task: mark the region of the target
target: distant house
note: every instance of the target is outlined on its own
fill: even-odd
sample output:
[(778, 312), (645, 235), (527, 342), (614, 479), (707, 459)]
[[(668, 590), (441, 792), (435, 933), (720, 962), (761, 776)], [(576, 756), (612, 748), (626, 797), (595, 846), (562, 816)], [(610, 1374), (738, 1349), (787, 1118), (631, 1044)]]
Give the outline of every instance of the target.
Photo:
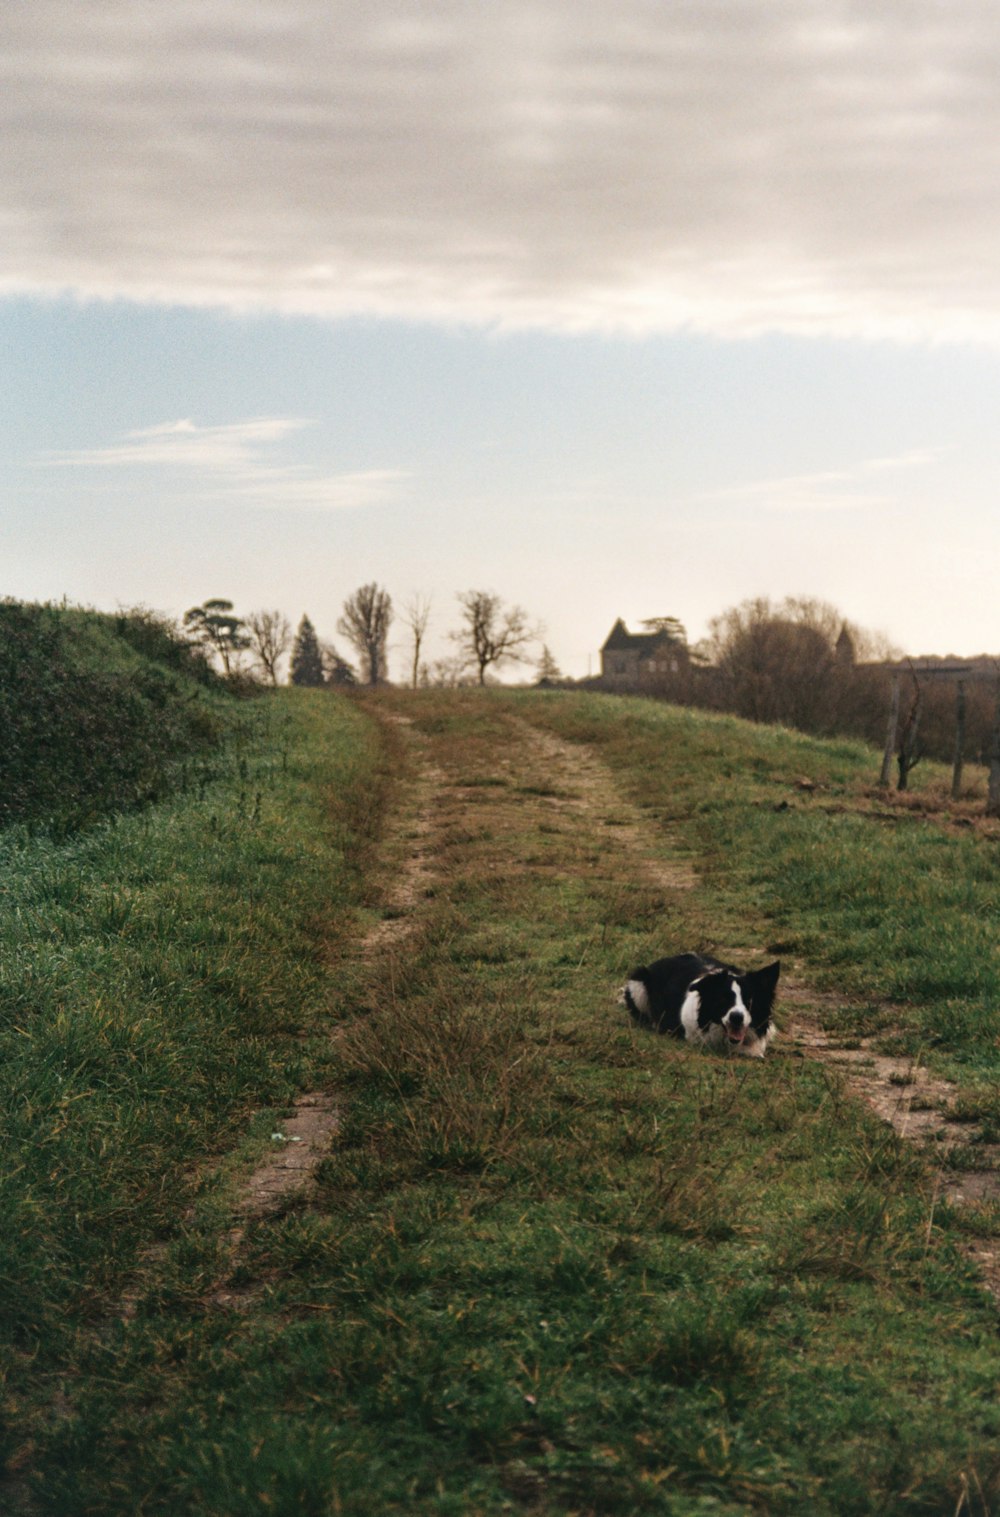
[(689, 661), (688, 647), (682, 638), (666, 630), (658, 630), (646, 633), (630, 633), (622, 620), (618, 618), (601, 649), (601, 681), (609, 685), (625, 688), (656, 684), (687, 668)]

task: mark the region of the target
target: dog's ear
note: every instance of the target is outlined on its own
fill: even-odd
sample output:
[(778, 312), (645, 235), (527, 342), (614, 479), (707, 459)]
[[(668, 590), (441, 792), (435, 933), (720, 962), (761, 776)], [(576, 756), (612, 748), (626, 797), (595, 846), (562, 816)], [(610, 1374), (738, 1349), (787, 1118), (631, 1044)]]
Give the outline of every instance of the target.
[(744, 976), (743, 983), (750, 996), (750, 1004), (758, 1011), (769, 1009), (774, 997), (780, 972), (780, 961), (776, 961), (762, 969), (750, 973)]

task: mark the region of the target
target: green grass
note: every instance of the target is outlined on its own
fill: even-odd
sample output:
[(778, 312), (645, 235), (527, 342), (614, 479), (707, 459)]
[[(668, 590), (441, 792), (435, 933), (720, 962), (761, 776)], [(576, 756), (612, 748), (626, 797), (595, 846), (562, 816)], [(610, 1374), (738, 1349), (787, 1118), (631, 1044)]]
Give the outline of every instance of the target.
[[(326, 959), (360, 893), (360, 870), (377, 821), (382, 755), (368, 722), (355, 706), (332, 698), (289, 692), (246, 709), (239, 734), (188, 791), (138, 815), (105, 822), (61, 844), (14, 830), (0, 835), (0, 1106), (5, 1116), (0, 1184), (0, 1273), (5, 1307), (0, 1318), (12, 1388), (21, 1369), (61, 1363), (83, 1325), (99, 1318), (145, 1247), (176, 1228), (206, 1166), (243, 1136), (254, 1111), (283, 1104), (315, 1069), (323, 1048), (310, 1039), (327, 1007)], [(5, 1443), (20, 1440), (15, 1388)]]
[[(526, 705), (528, 715), (571, 738), (595, 744), (654, 822), (673, 829), (704, 869), (712, 902), (705, 935), (726, 933), (731, 915), (737, 942), (756, 926), (759, 946), (774, 942), (849, 1000), (893, 1005), (893, 1050), (927, 1053), (941, 1069), (959, 1080), (1000, 1077), (1000, 866), (996, 831), (956, 833), (945, 829), (939, 807), (944, 773), (935, 765), (916, 771), (927, 787), (926, 811), (913, 811), (872, 799), (878, 757), (859, 744), (813, 740), (796, 733), (644, 702), (621, 703), (549, 696)], [(803, 777), (818, 787), (809, 793), (797, 788)]]
[[(22, 1128), (12, 1191), (33, 1197), (5, 1231), (16, 1270), (57, 1258), (47, 1309), (16, 1327), (7, 1401), (14, 1461), (38, 1514), (461, 1514), (847, 1514), (984, 1514), (1000, 1501), (1000, 1417), (996, 1397), (996, 1314), (962, 1248), (967, 1233), (938, 1201), (925, 1161), (852, 1102), (824, 1068), (779, 1053), (762, 1064), (700, 1056), (629, 1027), (611, 1001), (622, 971), (654, 950), (729, 943), (755, 952), (780, 933), (810, 965), (847, 977), (832, 943), (870, 869), (857, 861), (862, 838), (904, 848), (926, 832), (925, 911), (960, 915), (965, 848), (986, 867), (992, 845), (907, 821), (888, 835), (860, 815), (870, 754), (639, 703), (556, 696), (385, 693), (453, 786), (435, 800), (434, 884), (411, 940), (369, 961), (351, 943), (377, 902), (378, 861), (401, 858), (407, 760), (387, 737), (376, 743), (365, 707), (319, 697), (288, 703), (202, 799), (192, 795), (118, 825), (26, 867), (9, 919), (23, 922), (30, 882), (42, 879), (12, 995), (39, 942), (39, 1034), (52, 1039), (67, 990), (90, 1031), (84, 1044), (27, 1050), (6, 1110), (45, 1112)], [(319, 1174), (318, 1193), (231, 1236), (234, 1160), (217, 1175), (211, 1165), (244, 1141), (243, 1167), (252, 1161), (255, 1112), (319, 1077), (344, 1095), (344, 1124)], [(525, 740), (524, 719), (595, 747), (648, 818), (649, 859), (705, 863), (704, 882), (689, 890), (644, 875), (630, 842), (580, 809), (572, 760), (557, 773)], [(136, 1158), (122, 1157), (112, 1139), (132, 1101), (158, 1134)], [(165, 861), (187, 859), (180, 900), (212, 887), (193, 918), (163, 898)], [(127, 970), (132, 952), (179, 956), (152, 984)], [(930, 987), (898, 1014), (915, 1038), (935, 1003)], [(957, 1065), (973, 1053), (962, 1027), (944, 1050)], [(825, 944), (819, 880), (827, 868), (832, 893)], [(100, 1033), (97, 1004), (117, 1008), (116, 1034)], [(82, 1097), (60, 1110), (55, 1071)], [(806, 797), (793, 787), (805, 775), (826, 787)], [(340, 1036), (306, 1041), (327, 1017)], [(30, 1154), (32, 1134), (65, 1147)], [(378, 852), (379, 815), (397, 797)], [(137, 839), (125, 868), (117, 838)]]
[(205, 662), (170, 625), (145, 610), (110, 616), (74, 608), (0, 600), (0, 827), (20, 822), (62, 837), (101, 818), (161, 798), (183, 778), (185, 760), (214, 749), (236, 720), (233, 700)]

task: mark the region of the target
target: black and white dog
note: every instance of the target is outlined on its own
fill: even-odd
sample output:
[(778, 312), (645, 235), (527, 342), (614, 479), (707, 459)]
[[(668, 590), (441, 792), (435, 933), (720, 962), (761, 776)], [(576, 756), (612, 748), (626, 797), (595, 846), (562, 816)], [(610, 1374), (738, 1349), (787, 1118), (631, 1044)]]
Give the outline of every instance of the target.
[(661, 959), (633, 970), (618, 997), (638, 1023), (662, 1034), (672, 1034), (700, 1046), (716, 1048), (748, 1057), (763, 1058), (775, 1030), (770, 1019), (780, 970), (780, 960), (758, 971), (743, 973), (710, 957), (689, 953)]

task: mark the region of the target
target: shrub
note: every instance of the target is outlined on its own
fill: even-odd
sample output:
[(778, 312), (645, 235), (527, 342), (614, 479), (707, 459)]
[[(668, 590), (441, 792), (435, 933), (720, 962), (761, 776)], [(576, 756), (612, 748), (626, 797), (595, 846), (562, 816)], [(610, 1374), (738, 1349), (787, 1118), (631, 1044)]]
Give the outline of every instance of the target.
[(223, 729), (222, 708), (208, 696), (202, 662), (162, 623), (145, 613), (115, 618), (49, 606), (3, 601), (0, 610), (0, 826), (18, 821), (41, 822), (63, 833), (108, 813), (139, 804), (163, 792), (179, 759), (218, 741)]

